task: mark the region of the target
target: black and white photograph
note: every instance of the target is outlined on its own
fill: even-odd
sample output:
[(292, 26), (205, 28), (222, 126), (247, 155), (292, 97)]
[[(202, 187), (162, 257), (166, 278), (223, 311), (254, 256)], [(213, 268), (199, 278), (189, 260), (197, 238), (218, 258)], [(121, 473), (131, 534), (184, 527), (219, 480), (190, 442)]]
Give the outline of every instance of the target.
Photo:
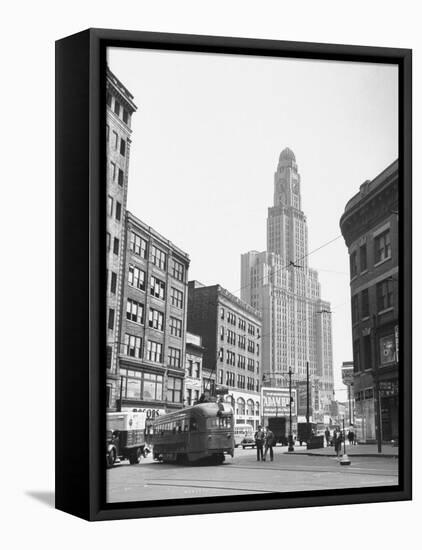
[(105, 389), (106, 443), (106, 503), (113, 504), (224, 497), (330, 491), (399, 487), (399, 459), (403, 440), (400, 383), (400, 199), (402, 187), (399, 159), (399, 70), (397, 64), (151, 49), (109, 46), (105, 81), (106, 215), (106, 366)]

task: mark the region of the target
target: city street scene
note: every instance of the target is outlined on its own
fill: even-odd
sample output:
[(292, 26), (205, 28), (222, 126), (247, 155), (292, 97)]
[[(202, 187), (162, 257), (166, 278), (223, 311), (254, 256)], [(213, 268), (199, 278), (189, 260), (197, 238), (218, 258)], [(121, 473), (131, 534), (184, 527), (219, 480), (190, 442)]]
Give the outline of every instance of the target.
[(398, 83), (397, 66), (293, 59), (114, 48), (108, 48), (106, 85), (107, 205), (107, 281), (106, 448), (107, 502), (112, 503), (303, 491), (397, 486), (400, 445), (399, 358), (399, 258)]

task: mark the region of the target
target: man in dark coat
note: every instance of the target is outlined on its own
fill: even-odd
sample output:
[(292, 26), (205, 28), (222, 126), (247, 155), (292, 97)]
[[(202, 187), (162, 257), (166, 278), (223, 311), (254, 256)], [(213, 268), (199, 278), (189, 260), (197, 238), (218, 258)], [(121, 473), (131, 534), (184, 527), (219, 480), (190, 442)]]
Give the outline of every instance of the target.
[(267, 453), (269, 449), (270, 453), (270, 459), (272, 462), (274, 457), (273, 450), (273, 446), (275, 443), (275, 438), (274, 434), (269, 428), (269, 426), (266, 426), (265, 441), (265, 451), (263, 460), (265, 461), (266, 459)]
[(263, 449), (265, 438), (265, 434), (262, 428), (262, 426), (258, 426), (258, 430), (255, 433), (254, 440), (255, 438), (255, 444), (257, 452), (257, 461), (264, 460), (265, 460), (263, 454)]

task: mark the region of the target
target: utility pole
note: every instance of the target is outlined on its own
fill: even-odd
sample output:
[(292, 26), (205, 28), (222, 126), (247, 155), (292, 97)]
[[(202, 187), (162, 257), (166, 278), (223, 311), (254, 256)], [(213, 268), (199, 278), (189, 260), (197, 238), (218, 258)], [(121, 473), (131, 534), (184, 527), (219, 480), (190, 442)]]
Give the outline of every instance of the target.
[(308, 440), (310, 439), (309, 422), (310, 410), (309, 397), (309, 361), (307, 361), (306, 364), (306, 384), (307, 382), (306, 389), (307, 394), (306, 415), (306, 421), (307, 425), (306, 430)]
[(292, 429), (292, 371), (290, 366), (289, 368), (289, 435), (288, 448), (288, 452), (293, 452), (294, 450), (293, 442)]

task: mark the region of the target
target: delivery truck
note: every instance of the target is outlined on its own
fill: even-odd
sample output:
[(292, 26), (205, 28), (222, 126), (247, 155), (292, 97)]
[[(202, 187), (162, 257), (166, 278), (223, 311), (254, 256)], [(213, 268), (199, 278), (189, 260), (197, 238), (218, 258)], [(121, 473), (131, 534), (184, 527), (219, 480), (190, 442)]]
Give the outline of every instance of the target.
[(146, 412), (108, 412), (106, 420), (106, 466), (111, 467), (120, 459), (125, 459), (129, 460), (130, 464), (137, 464), (144, 455), (146, 451), (145, 444), (145, 432)]

